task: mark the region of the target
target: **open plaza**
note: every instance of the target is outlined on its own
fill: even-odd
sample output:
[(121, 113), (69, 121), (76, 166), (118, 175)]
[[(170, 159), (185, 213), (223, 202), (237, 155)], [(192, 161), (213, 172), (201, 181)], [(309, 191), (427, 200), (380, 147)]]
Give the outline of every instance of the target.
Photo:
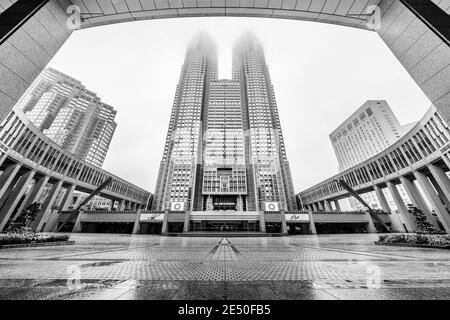
[(348, 299), (450, 299), (450, 250), (385, 246), (374, 245), (377, 235), (368, 234), (243, 238), (239, 237), (168, 237), (147, 235), (72, 234), (70, 239), (75, 241), (74, 245), (7, 249), (0, 249), (0, 299), (205, 299), (231, 300), (252, 299), (284, 300), (317, 299), (327, 300)]

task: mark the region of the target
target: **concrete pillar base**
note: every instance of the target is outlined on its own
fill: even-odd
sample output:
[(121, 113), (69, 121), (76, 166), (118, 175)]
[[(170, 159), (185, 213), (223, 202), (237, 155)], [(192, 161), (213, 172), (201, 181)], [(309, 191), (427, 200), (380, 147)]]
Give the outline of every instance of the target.
[(446, 232), (450, 235), (450, 216), (447, 211), (441, 200), (430, 182), (424, 173), (415, 170), (414, 174), (429, 201), (431, 202), (431, 206), (434, 208)]
[(286, 234), (288, 233), (287, 229), (287, 225), (286, 221), (285, 212), (283, 211), (280, 212), (281, 218), (281, 232), (282, 234)]
[(55, 232), (57, 228), (59, 217), (59, 213), (57, 210), (53, 210), (50, 215), (48, 221), (42, 231), (45, 232)]
[(260, 211), (260, 231), (264, 233), (266, 232), (265, 220), (264, 211)]
[(133, 226), (132, 234), (139, 234), (140, 232), (140, 222), (141, 210), (137, 210), (136, 218)]
[(162, 227), (161, 234), (167, 234), (168, 230), (168, 218), (169, 210), (165, 210), (164, 215), (163, 223)]
[(40, 232), (48, 221), (50, 213), (51, 208), (57, 196), (59, 191), (62, 186), (63, 181), (59, 181), (54, 183), (47, 197), (42, 205), (41, 209), (37, 214), (35, 220), (32, 224), (31, 228), (36, 232)]
[(339, 211), (340, 213), (341, 209), (341, 208), (338, 200), (335, 200), (334, 202), (336, 210), (337, 211)]
[(428, 221), (436, 228), (439, 229), (439, 227), (427, 205), (420, 193), (416, 185), (411, 181), (405, 177), (400, 177), (400, 180), (408, 196), (413, 204), (413, 206), (423, 211), (426, 216)]
[(366, 216), (368, 221), (367, 224), (367, 229), (368, 233), (377, 233), (377, 230), (375, 226), (371, 216), (369, 212), (367, 210), (365, 214)]
[(391, 194), (398, 209), (398, 210), (402, 217), (408, 231), (409, 232), (415, 232), (416, 228), (414, 220), (412, 216), (408, 210), (401, 197), (397, 188), (392, 182), (388, 181), (387, 184)]
[(33, 171), (29, 171), (23, 173), (19, 179), (15, 187), (11, 191), (8, 198), (3, 206), (0, 211), (0, 231), (3, 231), (20, 199), (24, 194), (28, 185), (29, 185), (35, 172)]
[(397, 213), (395, 212), (390, 212), (391, 228), (392, 231), (398, 233), (403, 233), (407, 232)]
[(78, 214), (77, 218), (72, 231), (73, 233), (77, 233), (81, 232), (82, 228), (81, 223), (81, 217), (83, 213), (83, 211), (80, 211)]
[(183, 232), (189, 232), (190, 228), (190, 213), (191, 212), (187, 211), (185, 213), (185, 218), (183, 228)]
[(315, 235), (317, 235), (317, 233), (314, 220), (313, 215), (310, 211), (308, 214), (309, 218), (309, 228), (310, 234)]

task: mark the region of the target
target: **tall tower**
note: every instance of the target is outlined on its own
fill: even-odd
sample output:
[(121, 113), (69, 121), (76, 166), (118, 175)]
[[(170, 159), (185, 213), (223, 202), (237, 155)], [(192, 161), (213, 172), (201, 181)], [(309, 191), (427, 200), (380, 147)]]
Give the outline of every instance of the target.
[(178, 85), (176, 91), (162, 160), (160, 166), (152, 208), (156, 210), (170, 209), (171, 204), (181, 205), (183, 209), (188, 209), (193, 205), (194, 187), (194, 182), (197, 175), (201, 175), (202, 149), (202, 133), (204, 129), (202, 121), (207, 111), (207, 104), (210, 81), (217, 79), (217, 52), (216, 47), (212, 40), (204, 33), (199, 33), (191, 42), (187, 50)]
[(220, 221), (213, 221), (216, 213), (218, 218), (221, 212), (235, 212), (234, 221), (237, 225), (241, 213), (243, 221), (246, 212), (297, 210), (289, 165), (286, 155), (274, 93), (262, 46), (252, 34), (242, 36), (233, 48), (233, 79), (218, 79), (216, 47), (210, 38), (204, 34), (199, 34), (193, 39), (187, 51), (175, 97), (162, 161), (160, 167), (152, 210), (180, 210), (197, 214), (201, 212), (209, 214), (207, 223), (196, 218), (195, 224), (204, 230), (211, 228)]
[(252, 33), (246, 33), (236, 43), (233, 50), (233, 79), (238, 80), (241, 88), (244, 130), (248, 133), (246, 141), (246, 152), (249, 175), (253, 175), (253, 179), (249, 179), (250, 183), (255, 185), (254, 201), (253, 196), (249, 191), (249, 198), (256, 203), (255, 210), (269, 210), (263, 206), (275, 202), (280, 210), (296, 210), (297, 207), (290, 168), (286, 153), (274, 91), (264, 53), (263, 47), (257, 38)]
[(77, 157), (98, 166), (102, 166), (116, 127), (115, 118), (117, 112), (110, 106), (100, 101), (96, 94), (86, 89), (81, 82), (52, 68), (48, 68), (41, 73), (19, 101), (17, 107), (22, 108), (33, 124), (41, 130), (50, 138), (64, 149), (72, 153)]

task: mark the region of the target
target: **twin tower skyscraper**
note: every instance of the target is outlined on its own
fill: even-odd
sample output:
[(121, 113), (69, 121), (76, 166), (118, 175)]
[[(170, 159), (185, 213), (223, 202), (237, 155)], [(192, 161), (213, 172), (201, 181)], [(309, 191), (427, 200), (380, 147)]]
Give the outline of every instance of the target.
[(152, 210), (161, 210), (210, 213), (209, 221), (217, 212), (236, 211), (235, 217), (242, 213), (248, 212), (296, 210), (297, 208), (290, 169), (286, 154), (274, 92), (261, 43), (253, 34), (248, 33), (240, 37), (233, 49), (232, 79), (218, 79), (217, 47), (209, 36), (199, 32), (189, 44), (175, 96), (162, 160), (160, 166), (154, 198), (152, 204)]

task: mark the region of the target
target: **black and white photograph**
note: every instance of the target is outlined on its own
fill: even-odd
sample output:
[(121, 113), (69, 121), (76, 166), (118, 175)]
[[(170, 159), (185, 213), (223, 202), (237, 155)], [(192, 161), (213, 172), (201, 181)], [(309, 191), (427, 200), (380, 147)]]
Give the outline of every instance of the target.
[(135, 300), (179, 319), (266, 318), (282, 319), (278, 304), (287, 303), (298, 310), (307, 301), (450, 300), (450, 0), (0, 0), (0, 303), (37, 300), (92, 301)]

